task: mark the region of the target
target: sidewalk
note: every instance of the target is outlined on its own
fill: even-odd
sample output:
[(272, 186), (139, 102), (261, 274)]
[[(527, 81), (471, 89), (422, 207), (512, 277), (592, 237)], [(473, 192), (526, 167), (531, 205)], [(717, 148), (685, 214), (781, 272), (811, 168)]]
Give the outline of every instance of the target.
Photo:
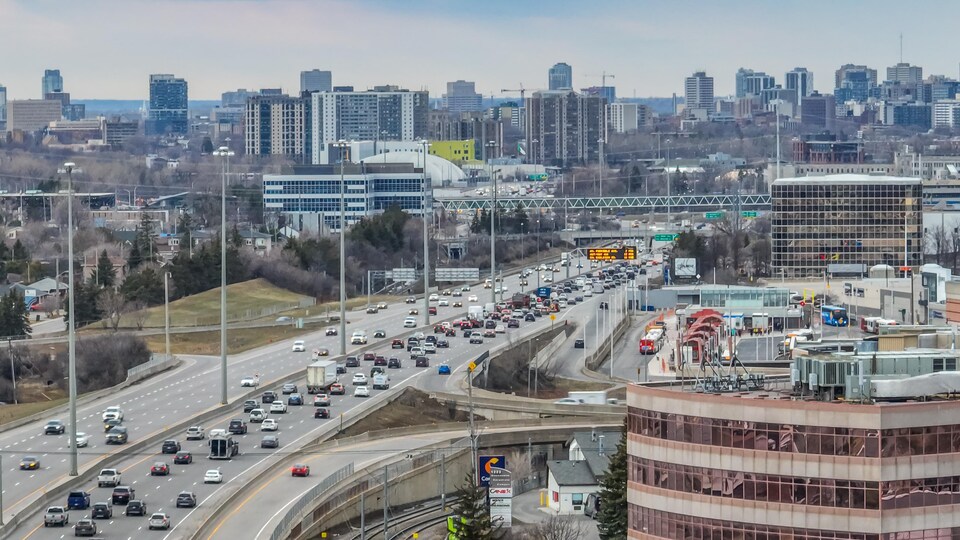
[[(512, 498), (512, 513), (514, 525), (525, 524), (538, 524), (554, 514), (547, 506), (540, 507), (541, 497), (545, 503), (548, 495), (546, 489), (536, 489)], [(565, 517), (579, 522), (581, 528), (577, 539), (586, 540), (599, 540), (599, 533), (596, 526), (596, 521), (582, 514), (573, 514)]]

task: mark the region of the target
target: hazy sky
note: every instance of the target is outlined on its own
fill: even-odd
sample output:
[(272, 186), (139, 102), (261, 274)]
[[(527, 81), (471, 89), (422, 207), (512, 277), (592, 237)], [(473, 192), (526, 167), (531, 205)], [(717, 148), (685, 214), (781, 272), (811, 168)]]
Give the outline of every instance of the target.
[(924, 67), (924, 74), (958, 75), (960, 59), (949, 29), (960, 17), (960, 1), (826, 0), (661, 0), (299, 0), (0, 0), (0, 35), (4, 40), (0, 79), (11, 99), (39, 97), (44, 68), (60, 68), (66, 89), (75, 98), (146, 99), (149, 73), (172, 73), (188, 80), (191, 99), (218, 99), (222, 91), (239, 88), (280, 87), (295, 94), (299, 89), (299, 70), (315, 68), (333, 71), (334, 85), (352, 85), (361, 90), (377, 84), (395, 84), (412, 89), (426, 88), (437, 98), (445, 91), (445, 82), (458, 79), (474, 80), (480, 93), (502, 95), (501, 88), (544, 88), (549, 66), (562, 60), (573, 66), (575, 88), (598, 85), (604, 70), (617, 76), (609, 81), (621, 96), (666, 96), (683, 91), (683, 78), (698, 69), (715, 77), (716, 94), (733, 93), (735, 69), (742, 66), (765, 71), (782, 82), (784, 72), (798, 65), (814, 71), (817, 90), (832, 92), (834, 71), (842, 62), (864, 63), (881, 71), (899, 60), (899, 34), (904, 34), (904, 60)]

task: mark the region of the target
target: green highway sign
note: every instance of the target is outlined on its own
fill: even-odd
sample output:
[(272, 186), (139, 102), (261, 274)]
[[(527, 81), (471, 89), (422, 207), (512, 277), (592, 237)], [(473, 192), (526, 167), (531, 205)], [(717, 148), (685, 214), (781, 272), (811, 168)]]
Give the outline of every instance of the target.
[(705, 219), (711, 220), (712, 219), (722, 219), (724, 216), (724, 212), (718, 212), (706, 212), (704, 215)]
[(747, 218), (757, 218), (758, 216), (758, 212), (756, 211), (742, 211), (741, 213), (742, 217)]
[(675, 234), (657, 234), (653, 236), (655, 241), (666, 242), (674, 241), (678, 235)]

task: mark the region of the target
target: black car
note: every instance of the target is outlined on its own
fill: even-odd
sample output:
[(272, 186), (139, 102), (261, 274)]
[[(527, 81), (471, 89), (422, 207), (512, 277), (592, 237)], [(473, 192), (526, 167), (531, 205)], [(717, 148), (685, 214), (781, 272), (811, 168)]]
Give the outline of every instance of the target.
[(330, 413), (329, 409), (325, 408), (318, 408), (320, 407), (316, 408), (314, 414), (314, 418), (330, 418)]
[(375, 338), (385, 338), (386, 334), (387, 333), (383, 330), (375, 330), (373, 334), (374, 339)]
[(360, 365), (360, 361), (358, 357), (356, 356), (348, 356), (345, 361), (345, 364), (347, 368), (355, 367), (359, 367)]
[(271, 391), (266, 391), (262, 393), (261, 403), (272, 403), (276, 400), (277, 396), (275, 392)]
[[(246, 423), (239, 419), (232, 419), (228, 426), (228, 432), (236, 435), (243, 434), (247, 434), (247, 427)], [(179, 452), (179, 446), (178, 449)]]
[(122, 426), (116, 426), (107, 431), (105, 444), (124, 444), (128, 442), (128, 433), (126, 428)]
[(113, 505), (125, 505), (132, 501), (135, 496), (135, 492), (134, 488), (126, 486), (118, 486), (113, 489), (111, 501)]
[(108, 432), (115, 427), (122, 426), (122, 421), (118, 419), (112, 418), (104, 421), (104, 432)]
[(585, 346), (584, 339), (576, 339), (574, 343), (574, 348), (583, 349)]
[(425, 342), (427, 343), (431, 343), (436, 344), (438, 338), (434, 335), (429, 335), (425, 337)]
[(418, 367), (429, 367), (429, 361), (428, 357), (424, 356), (418, 356), (415, 360), (415, 366)]
[(469, 338), (473, 332), (472, 329), (465, 329), (467, 330), (463, 330), (463, 337), (465, 338)]
[(279, 438), (275, 435), (267, 435), (262, 438), (261, 444), (261, 448), (279, 448)]
[(112, 518), (113, 512), (112, 505), (104, 502), (100, 502), (98, 503), (94, 503), (92, 507), (91, 514), (91, 519), (108, 519)]
[(402, 365), (401, 360), (397, 357), (392, 357), (387, 360), (389, 361), (388, 362), (387, 367), (391, 369), (401, 369)]
[(175, 454), (181, 450), (181, 446), (179, 442), (175, 440), (165, 440), (162, 444), (162, 448), (161, 452), (164, 454)]
[(173, 464), (191, 464), (193, 460), (191, 452), (178, 452), (175, 456), (173, 460)]
[(528, 313), (524, 316), (524, 320), (527, 322), (535, 322), (536, 320), (536, 316), (532, 313)]
[(507, 328), (519, 328), (520, 326), (520, 321), (517, 319), (510, 319), (507, 324)]
[(45, 435), (54, 434), (65, 434), (65, 425), (62, 421), (58, 420), (51, 420), (45, 425), (44, 432)]
[(485, 329), (495, 329), (497, 324), (495, 320), (491, 319), (489, 319), (485, 321), (484, 326)]
[(343, 363), (338, 362), (336, 365), (336, 373), (339, 374), (344, 374), (347, 372), (346, 365), (347, 364)]
[(379, 374), (384, 374), (385, 372), (384, 368), (380, 366), (375, 366), (370, 369), (370, 372), (369, 377), (371, 378)]
[(74, 535), (78, 537), (83, 536), (94, 536), (98, 533), (97, 525), (90, 519), (83, 518), (78, 520), (74, 527)]
[(449, 348), (450, 344), (447, 340), (438, 340), (435, 344), (437, 348)]
[[(140, 500), (129, 500), (126, 505), (124, 513), (127, 516), (136, 515), (141, 516), (145, 516), (147, 512), (147, 508), (145, 503)], [(122, 504), (115, 501), (114, 499), (114, 504)]]
[(245, 400), (243, 406), (243, 412), (248, 413), (254, 409), (259, 408), (260, 404), (255, 400)]
[(176, 507), (179, 508), (188, 507), (186, 508), (191, 508), (195, 507), (197, 503), (197, 499), (194, 493), (185, 491), (180, 493), (177, 497), (176, 502)]

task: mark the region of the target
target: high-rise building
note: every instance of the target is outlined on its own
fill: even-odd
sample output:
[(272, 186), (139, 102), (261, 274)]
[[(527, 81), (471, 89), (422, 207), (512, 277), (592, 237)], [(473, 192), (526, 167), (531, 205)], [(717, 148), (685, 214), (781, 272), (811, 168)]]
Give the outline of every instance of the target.
[(323, 71), (316, 69), (306, 71), (300, 71), (300, 92), (328, 92), (332, 91), (332, 75), (330, 71)]
[(573, 86), (572, 67), (565, 63), (557, 63), (548, 70), (548, 86), (549, 90), (572, 90)]
[(481, 94), (477, 93), (475, 89), (475, 83), (472, 81), (459, 80), (447, 83), (447, 92), (443, 95), (444, 107), (451, 113), (457, 114), (463, 112), (470, 112), (479, 111), (483, 108)]
[(35, 132), (47, 127), (50, 122), (60, 120), (62, 116), (62, 103), (58, 100), (12, 100), (7, 103), (7, 131), (19, 130), (26, 132)]
[(171, 74), (151, 74), (149, 80), (150, 106), (145, 129), (146, 135), (181, 134), (188, 134), (188, 85), (186, 81)]
[(605, 119), (603, 119), (606, 102), (601, 96), (588, 96), (569, 91), (544, 91), (535, 93), (526, 101), (527, 123), (526, 140), (530, 146), (529, 157), (534, 163), (562, 166), (598, 161), (599, 156), (599, 141), (604, 134)]
[(806, 97), (812, 93), (814, 89), (813, 73), (802, 67), (797, 67), (785, 74), (785, 88), (789, 90), (796, 90), (798, 98)]
[(62, 106), (62, 115), (63, 119), (71, 121), (77, 121), (85, 118), (85, 104), (71, 104), (70, 94), (66, 92), (53, 92), (44, 95), (44, 100), (57, 100), (61, 102)]
[(685, 110), (689, 111), (694, 110), (703, 110), (708, 115), (715, 112), (714, 93), (714, 78), (707, 76), (705, 72), (700, 71), (685, 79)]
[(635, 131), (638, 126), (638, 104), (632, 103), (617, 102), (607, 105), (607, 116), (609, 129), (616, 133), (625, 133)]
[(945, 99), (936, 102), (932, 105), (933, 109), (933, 128), (960, 128), (960, 101), (953, 99), (949, 100)]
[(62, 77), (59, 69), (55, 69), (51, 70), (49, 69), (44, 71), (44, 74), (42, 80), (42, 91), (41, 96), (51, 93), (63, 92), (64, 86)]
[(744, 98), (747, 94), (747, 87), (746, 78), (756, 73), (751, 69), (740, 67), (735, 75), (735, 96), (738, 98)]
[(914, 85), (923, 81), (922, 67), (918, 66), (912, 66), (911, 64), (901, 62), (886, 69), (886, 81), (894, 81), (909, 85)]
[[(844, 73), (839, 85), (835, 92), (841, 102), (849, 100), (853, 100), (859, 102), (865, 102), (870, 96), (871, 90), (876, 88), (876, 84), (871, 82), (871, 75), (869, 71), (865, 70), (847, 70)], [(875, 70), (869, 70), (873, 71), (875, 77)]]
[(762, 95), (763, 91), (775, 86), (775, 78), (763, 72), (752, 72), (754, 73), (743, 75), (743, 82), (745, 95)]
[(248, 98), (245, 106), (244, 137), (246, 155), (283, 155), (292, 157), (301, 163), (308, 161), (312, 150), (309, 127), (311, 100), (308, 96), (291, 97), (286, 95), (256, 95)]
[(259, 95), (259, 91), (251, 91), (244, 89), (239, 89), (235, 91), (229, 91), (221, 93), (221, 107), (245, 107), (248, 98)]
[(812, 129), (819, 129), (832, 130), (836, 114), (836, 110), (834, 96), (829, 94), (823, 95), (815, 91), (812, 94), (801, 99), (800, 111), (801, 113), (801, 122), (805, 128)]
[(381, 86), (370, 91), (356, 92), (320, 92), (311, 94), (312, 102), (308, 127), (312, 141), (312, 164), (328, 164), (329, 144), (341, 140), (375, 141), (380, 140), (411, 141), (426, 137), (429, 94), (425, 91), (411, 91), (391, 86)]
[(877, 70), (868, 67), (864, 65), (845, 64), (835, 71), (835, 88), (839, 88), (843, 86), (843, 81), (848, 78), (848, 74), (856, 72), (863, 73), (869, 88), (876, 87), (878, 84)]
[(616, 90), (614, 86), (591, 86), (593, 87), (581, 88), (581, 94), (588, 95), (598, 95), (604, 98), (608, 104), (614, 103), (616, 100)]
[(0, 84), (0, 130), (5, 130), (5, 125), (7, 117), (7, 94), (6, 87)]

